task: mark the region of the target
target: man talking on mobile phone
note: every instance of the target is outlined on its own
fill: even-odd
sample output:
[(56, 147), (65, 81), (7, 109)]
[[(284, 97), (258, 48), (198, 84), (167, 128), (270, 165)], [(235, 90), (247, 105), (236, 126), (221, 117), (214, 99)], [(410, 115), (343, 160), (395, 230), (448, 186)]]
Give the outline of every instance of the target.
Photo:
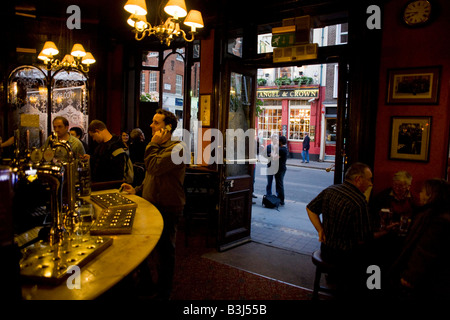
[[(165, 300), (170, 298), (175, 262), (175, 245), (178, 219), (182, 214), (185, 202), (185, 195), (183, 186), (185, 173), (185, 163), (175, 163), (172, 159), (172, 152), (179, 152), (184, 149), (175, 146), (183, 142), (172, 139), (172, 133), (177, 128), (178, 119), (174, 114), (166, 110), (158, 109), (150, 126), (152, 130), (152, 138), (146, 149), (144, 159), (146, 172), (143, 184), (134, 188), (128, 184), (122, 184), (123, 190), (128, 193), (140, 195), (158, 208), (164, 220), (164, 228), (160, 239), (155, 249), (141, 266), (139, 277), (142, 285), (147, 289), (151, 286), (146, 286), (146, 281), (151, 281), (150, 269), (149, 264), (156, 264), (157, 276), (158, 280), (156, 286), (156, 298)], [(151, 292), (143, 292), (144, 295), (155, 294)]]

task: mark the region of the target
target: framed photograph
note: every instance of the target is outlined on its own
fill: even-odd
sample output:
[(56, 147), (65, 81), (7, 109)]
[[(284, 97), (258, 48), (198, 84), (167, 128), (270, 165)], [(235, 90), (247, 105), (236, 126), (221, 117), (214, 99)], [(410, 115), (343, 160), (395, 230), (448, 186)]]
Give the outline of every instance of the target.
[(389, 69), (388, 72), (387, 98), (386, 104), (438, 104), (439, 100), (439, 93), (441, 66), (433, 66), (431, 67), (410, 68), (404, 69)]
[(207, 95), (201, 95), (200, 98), (200, 115), (199, 113), (201, 124), (202, 122), (202, 126), (210, 126), (211, 124), (211, 95), (209, 94)]
[(391, 134), (389, 156), (390, 159), (405, 160), (428, 162), (429, 158), (429, 151), (431, 132), (431, 117), (398, 117), (396, 116), (391, 118)]

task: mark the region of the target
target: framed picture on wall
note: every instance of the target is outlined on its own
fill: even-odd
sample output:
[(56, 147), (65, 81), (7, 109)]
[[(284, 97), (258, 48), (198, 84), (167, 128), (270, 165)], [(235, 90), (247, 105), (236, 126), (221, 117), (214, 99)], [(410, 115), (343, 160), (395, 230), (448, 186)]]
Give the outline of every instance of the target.
[(429, 159), (429, 151), (431, 132), (431, 117), (405, 117), (395, 116), (391, 118), (391, 134), (389, 154), (390, 159), (402, 160), (419, 161), (427, 162)]
[(429, 67), (412, 68), (396, 69), (388, 69), (387, 94), (386, 104), (438, 104), (439, 100), (439, 91), (441, 67), (439, 66), (433, 66)]

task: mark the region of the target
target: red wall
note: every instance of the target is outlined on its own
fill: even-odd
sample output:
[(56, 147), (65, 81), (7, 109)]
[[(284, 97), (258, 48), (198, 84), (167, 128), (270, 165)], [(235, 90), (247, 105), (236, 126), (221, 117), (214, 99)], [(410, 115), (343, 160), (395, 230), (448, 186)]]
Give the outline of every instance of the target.
[[(401, 11), (406, 1), (400, 0), (386, 2), (383, 19), (383, 33), (380, 70), (380, 78), (374, 169), (374, 182), (373, 193), (377, 193), (391, 184), (393, 174), (400, 170), (407, 170), (413, 175), (413, 192), (420, 191), (420, 187), (423, 181), (429, 178), (445, 178), (448, 154), (449, 140), (449, 119), (450, 105), (449, 100), (450, 78), (450, 41), (448, 41), (448, 32), (450, 28), (450, 1), (444, 0), (434, 1), (440, 6), (435, 21), (428, 25), (420, 28), (408, 28), (401, 23)], [(439, 105), (386, 105), (387, 70), (391, 68), (404, 68), (441, 65), (442, 69), (440, 84)], [(432, 116), (430, 155), (427, 163), (407, 161), (389, 160), (390, 124), (392, 116)]]

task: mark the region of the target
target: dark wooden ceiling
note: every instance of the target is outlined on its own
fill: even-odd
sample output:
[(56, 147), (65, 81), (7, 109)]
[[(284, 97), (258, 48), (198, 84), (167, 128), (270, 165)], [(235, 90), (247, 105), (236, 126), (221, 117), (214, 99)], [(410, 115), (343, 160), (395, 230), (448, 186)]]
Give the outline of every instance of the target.
[[(314, 26), (318, 27), (346, 21), (349, 1), (343, 0), (206, 0), (186, 0), (187, 9), (199, 9), (202, 13), (205, 25), (204, 33), (210, 29), (225, 26), (229, 29), (245, 27), (250, 25), (271, 26), (281, 25), (282, 18), (309, 15), (313, 16)], [(88, 29), (94, 25), (100, 25), (103, 32), (106, 36), (121, 40), (133, 39), (133, 34), (126, 22), (129, 15), (123, 8), (127, 0), (15, 0), (11, 13), (18, 12), (35, 15), (43, 30), (38, 31), (45, 33), (51, 32), (55, 33), (55, 23), (51, 24), (50, 30), (46, 30), (46, 21), (59, 21), (63, 27), (70, 14), (65, 13), (69, 5), (78, 5), (81, 10), (82, 28)], [(149, 23), (154, 23), (161, 18), (157, 17), (167, 0), (147, 0), (148, 16)]]

